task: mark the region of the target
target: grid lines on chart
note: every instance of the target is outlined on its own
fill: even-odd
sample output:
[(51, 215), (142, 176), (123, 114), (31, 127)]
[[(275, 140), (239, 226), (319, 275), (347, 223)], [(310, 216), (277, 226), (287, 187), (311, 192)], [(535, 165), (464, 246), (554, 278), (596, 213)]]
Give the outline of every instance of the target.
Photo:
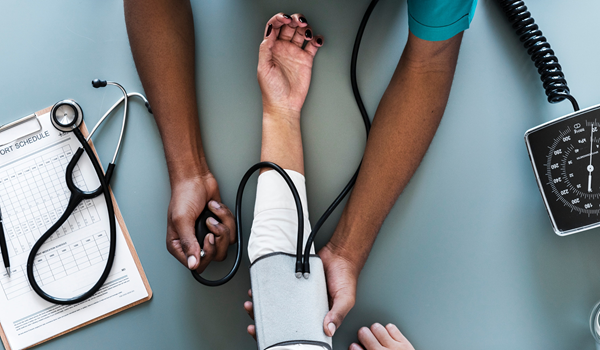
[[(58, 246), (48, 252), (40, 254), (36, 257), (34, 264), (34, 277), (40, 286), (48, 285), (77, 272), (106, 261), (107, 260), (110, 242), (105, 230), (94, 235), (87, 237), (80, 241), (75, 242)], [(11, 267), (11, 278), (4, 272), (0, 278), (0, 284), (8, 300), (32, 291), (27, 277), (26, 264)]]
[[(0, 203), (2, 215), (10, 256), (15, 256), (28, 251), (42, 234), (55, 223), (64, 211), (68, 203), (70, 194), (65, 181), (65, 173), (67, 165), (73, 154), (70, 146), (66, 145), (60, 148), (47, 151), (31, 159), (13, 164), (9, 167), (0, 168)], [(92, 200), (87, 199), (82, 201), (69, 218), (48, 240), (48, 242), (90, 225), (100, 220), (97, 210)], [(78, 166), (74, 166), (73, 177), (75, 185), (82, 189), (88, 189)]]

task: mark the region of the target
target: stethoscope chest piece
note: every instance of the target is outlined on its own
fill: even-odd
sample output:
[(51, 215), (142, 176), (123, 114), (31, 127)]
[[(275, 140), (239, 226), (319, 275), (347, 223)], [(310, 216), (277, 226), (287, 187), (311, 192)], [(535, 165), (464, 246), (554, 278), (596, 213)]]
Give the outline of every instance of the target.
[(83, 113), (81, 107), (75, 102), (71, 100), (63, 100), (58, 102), (52, 107), (51, 114), (51, 120), (53, 125), (59, 130), (65, 132), (71, 131), (81, 125), (83, 118)]

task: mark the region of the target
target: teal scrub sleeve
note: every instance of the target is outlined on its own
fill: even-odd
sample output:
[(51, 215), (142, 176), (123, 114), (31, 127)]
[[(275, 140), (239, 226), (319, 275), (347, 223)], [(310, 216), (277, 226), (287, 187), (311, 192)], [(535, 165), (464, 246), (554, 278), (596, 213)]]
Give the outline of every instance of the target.
[(408, 0), (409, 29), (413, 34), (421, 39), (431, 41), (439, 41), (446, 40), (469, 28), (477, 4), (477, 0)]

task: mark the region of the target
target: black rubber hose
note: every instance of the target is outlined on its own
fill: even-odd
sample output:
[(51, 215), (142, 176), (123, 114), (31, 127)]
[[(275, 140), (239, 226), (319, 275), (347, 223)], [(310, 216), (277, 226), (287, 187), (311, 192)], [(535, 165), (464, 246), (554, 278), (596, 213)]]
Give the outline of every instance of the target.
[(296, 205), (298, 220), (297, 245), (296, 262), (296, 273), (299, 278), (302, 268), (302, 247), (304, 226), (303, 211), (301, 200), (296, 188), (288, 174), (282, 168), (276, 164), (271, 162), (259, 162), (251, 167), (245, 174), (242, 179), (238, 188), (236, 199), (235, 210), (237, 233), (237, 242), (236, 259), (232, 268), (226, 276), (218, 280), (208, 280), (200, 276), (200, 274), (193, 269), (191, 272), (194, 278), (202, 284), (209, 286), (219, 286), (228, 282), (237, 272), (240, 266), (242, 258), (243, 241), (242, 226), (242, 199), (244, 190), (247, 182), (254, 172), (262, 168), (271, 168), (280, 174), (284, 179), (291, 191)]
[[(358, 87), (356, 75), (357, 61), (360, 45), (365, 28), (371, 14), (379, 0), (372, 0), (367, 9), (360, 24), (354, 44), (351, 60), (351, 81), (353, 93), (365, 126), (367, 138), (370, 132), (371, 122), (362, 100)], [(309, 236), (305, 247), (303, 265), (303, 273), (310, 273), (309, 256), (310, 258), (310, 248), (314, 241), (316, 235), (324, 223), (340, 203), (353, 187), (357, 179), (360, 168), (360, 164), (351, 179), (338, 196), (319, 219), (313, 229)]]
[(545, 92), (550, 103), (556, 103), (568, 99), (571, 103), (575, 111), (579, 111), (579, 106), (576, 100), (571, 94), (561, 67), (553, 50), (537, 24), (536, 23), (524, 2), (519, 0), (497, 0), (516, 32), (538, 70)]

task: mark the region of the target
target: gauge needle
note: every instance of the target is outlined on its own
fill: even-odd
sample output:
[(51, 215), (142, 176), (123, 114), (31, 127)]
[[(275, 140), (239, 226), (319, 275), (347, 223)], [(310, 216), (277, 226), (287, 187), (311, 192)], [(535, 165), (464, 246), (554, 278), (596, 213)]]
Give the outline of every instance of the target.
[(593, 148), (593, 140), (594, 126), (592, 123), (591, 127), (590, 146), (590, 163), (587, 168), (588, 172), (589, 172), (588, 179), (588, 192), (592, 193), (592, 173), (594, 169), (593, 164), (592, 166)]

